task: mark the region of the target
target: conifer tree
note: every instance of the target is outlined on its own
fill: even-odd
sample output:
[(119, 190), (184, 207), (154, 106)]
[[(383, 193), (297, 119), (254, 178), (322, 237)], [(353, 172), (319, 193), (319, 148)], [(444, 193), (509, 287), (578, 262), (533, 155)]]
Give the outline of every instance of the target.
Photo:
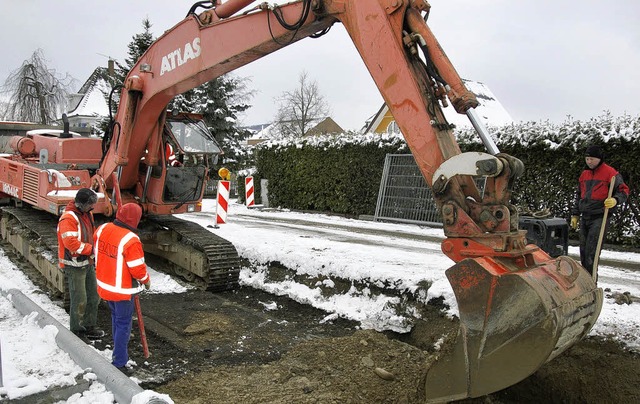
[(152, 24), (147, 17), (142, 22), (143, 32), (136, 34), (132, 37), (132, 41), (128, 45), (128, 56), (125, 58), (124, 65), (116, 61), (116, 74), (117, 84), (123, 84), (126, 77), (141, 56), (142, 56), (155, 40), (151, 31)]

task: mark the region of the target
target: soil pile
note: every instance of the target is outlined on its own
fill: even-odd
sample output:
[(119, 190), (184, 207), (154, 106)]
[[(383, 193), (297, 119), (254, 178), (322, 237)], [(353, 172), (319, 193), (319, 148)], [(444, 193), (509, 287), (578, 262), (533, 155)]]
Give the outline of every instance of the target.
[(157, 389), (168, 394), (178, 403), (343, 403), (418, 403), (425, 370), (429, 365), (429, 356), (419, 349), (402, 342), (388, 339), (385, 335), (372, 331), (356, 331), (352, 336), (323, 339), (299, 344), (277, 361), (261, 365), (220, 366), (181, 378)]

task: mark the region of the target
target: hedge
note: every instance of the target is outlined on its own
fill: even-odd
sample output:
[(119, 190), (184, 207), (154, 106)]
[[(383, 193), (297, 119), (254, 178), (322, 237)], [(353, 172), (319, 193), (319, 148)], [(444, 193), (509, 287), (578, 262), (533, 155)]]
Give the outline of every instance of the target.
[[(617, 117), (606, 114), (587, 121), (569, 119), (560, 125), (544, 122), (524, 122), (490, 129), (500, 151), (518, 158), (525, 164), (525, 173), (516, 183), (513, 194), (513, 203), (526, 210), (549, 209), (554, 216), (569, 219), (577, 187), (577, 178), (585, 167), (584, 150), (590, 144), (600, 144), (606, 152), (605, 161), (619, 170), (631, 190), (629, 201), (612, 213), (612, 224), (606, 242), (636, 246), (640, 245), (640, 235), (637, 231), (640, 217), (638, 202), (638, 179), (640, 175), (640, 117), (623, 116)], [(255, 156), (257, 172), (254, 176), (269, 179), (269, 200), (271, 205), (298, 210), (327, 212), (351, 216), (374, 215), (385, 157), (389, 153), (410, 153), (401, 135), (357, 135), (350, 133), (340, 136), (326, 136), (264, 143), (257, 148)], [(456, 136), (463, 152), (485, 150), (473, 128), (456, 130)]]

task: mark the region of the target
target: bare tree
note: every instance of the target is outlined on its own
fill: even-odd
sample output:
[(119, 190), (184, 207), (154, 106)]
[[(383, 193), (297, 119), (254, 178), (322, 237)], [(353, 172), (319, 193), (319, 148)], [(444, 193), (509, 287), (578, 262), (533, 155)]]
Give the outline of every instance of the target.
[(9, 96), (4, 113), (5, 119), (50, 124), (54, 122), (58, 113), (63, 110), (67, 100), (67, 95), (74, 80), (68, 75), (62, 78), (57, 75), (56, 71), (47, 67), (42, 50), (38, 48), (28, 60), (24, 61), (21, 67), (11, 73), (2, 87), (2, 92)]
[(278, 98), (279, 108), (275, 120), (280, 136), (285, 137), (301, 137), (306, 135), (310, 129), (312, 129), (316, 120), (327, 117), (330, 113), (330, 108), (319, 90), (317, 82), (309, 79), (307, 73), (303, 70), (298, 79), (298, 87), (290, 91), (286, 91)]

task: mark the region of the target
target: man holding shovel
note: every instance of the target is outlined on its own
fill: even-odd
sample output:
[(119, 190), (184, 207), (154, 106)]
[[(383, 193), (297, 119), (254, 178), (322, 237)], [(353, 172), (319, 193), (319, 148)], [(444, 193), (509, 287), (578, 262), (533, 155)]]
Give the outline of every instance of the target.
[(142, 208), (135, 203), (128, 203), (118, 209), (115, 222), (101, 225), (94, 233), (95, 258), (98, 292), (101, 298), (107, 301), (111, 311), (114, 345), (112, 359), (113, 365), (124, 373), (128, 373), (126, 366), (129, 358), (128, 353), (128, 346), (132, 324), (132, 317), (134, 309), (134, 295), (150, 287), (150, 279), (146, 266), (141, 242), (137, 234), (137, 227), (142, 215)]
[(599, 146), (593, 145), (586, 148), (585, 159), (587, 167), (579, 177), (579, 184), (574, 205), (572, 209), (571, 226), (576, 231), (579, 221), (580, 256), (582, 265), (593, 277), (594, 269), (594, 261), (596, 261), (596, 251), (599, 256), (599, 239), (606, 229), (611, 218), (605, 213), (626, 201), (629, 194), (629, 189), (616, 169), (604, 163), (604, 152)]

